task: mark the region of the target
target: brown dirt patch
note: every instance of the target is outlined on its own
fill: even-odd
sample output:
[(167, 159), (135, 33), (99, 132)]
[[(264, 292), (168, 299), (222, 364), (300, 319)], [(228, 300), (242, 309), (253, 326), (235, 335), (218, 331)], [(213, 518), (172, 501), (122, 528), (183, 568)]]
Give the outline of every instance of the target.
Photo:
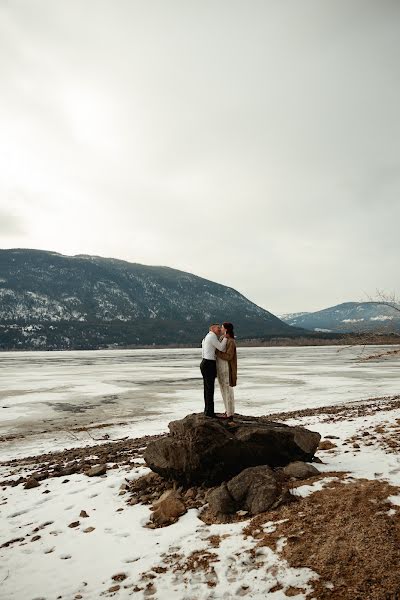
[[(156, 439), (161, 436), (146, 436), (141, 438), (127, 439), (82, 447), (75, 448), (33, 456), (1, 462), (0, 467), (9, 467), (9, 474), (16, 479), (7, 479), (0, 482), (1, 487), (21, 485), (32, 475), (39, 481), (57, 477), (65, 477), (75, 473), (83, 473), (94, 465), (112, 463), (114, 468), (125, 467), (128, 471), (143, 463), (135, 463), (135, 459), (142, 458), (144, 453), (144, 447), (152, 440)], [(20, 469), (31, 469), (30, 473), (18, 476)]]
[[(279, 511), (265, 513), (254, 518), (245, 530), (245, 534), (255, 537), (258, 546), (269, 546), (276, 552), (276, 542), (284, 536), (287, 541), (280, 555), (293, 567), (308, 567), (320, 575), (320, 580), (311, 584), (318, 600), (381, 600), (394, 597), (400, 589), (400, 510), (387, 501), (388, 495), (399, 495), (400, 489), (381, 481), (357, 480), (351, 483), (334, 482), (328, 487), (307, 497), (296, 503), (284, 506)], [(289, 520), (277, 525), (275, 533), (260, 536), (260, 525), (278, 518)], [(390, 508), (396, 512), (392, 517), (387, 514)], [(326, 587), (327, 583), (335, 587), (331, 590)]]
[(269, 421), (285, 421), (289, 419), (306, 417), (311, 416), (319, 416), (324, 417), (319, 422), (327, 422), (340, 421), (363, 416), (369, 416), (381, 411), (390, 411), (400, 408), (400, 395), (377, 397), (366, 401), (362, 400), (339, 405), (333, 405), (321, 407), (284, 412), (278, 412), (259, 418)]
[(352, 436), (343, 441), (343, 445), (352, 446), (352, 448), (358, 449), (362, 446), (379, 446), (388, 454), (393, 453), (398, 454), (400, 450), (400, 419), (398, 418), (393, 421), (386, 420), (379, 424), (371, 427), (363, 427)]
[(127, 491), (130, 495), (127, 503), (131, 505), (142, 503), (147, 505), (152, 503), (159, 498), (166, 491), (170, 489), (176, 489), (181, 495), (186, 508), (199, 508), (205, 504), (205, 496), (207, 492), (207, 488), (200, 486), (196, 486), (188, 488), (181, 486), (179, 487), (176, 482), (169, 481), (164, 479), (156, 473), (151, 472), (130, 482), (127, 485)]
[[(293, 479), (287, 483), (288, 491), (290, 492), (298, 487), (305, 485), (312, 485), (316, 482), (320, 480), (324, 480), (328, 478), (334, 478), (337, 480), (344, 480), (348, 478), (349, 474), (343, 471), (329, 471), (325, 472), (322, 472), (318, 475), (302, 480), (297, 480)], [(327, 486), (331, 486), (333, 482), (327, 482)]]
[(183, 562), (179, 563), (175, 566), (174, 571), (176, 572), (180, 571), (184, 573), (189, 572), (195, 572), (200, 570), (208, 572), (213, 570), (212, 562), (218, 562), (219, 560), (218, 556), (214, 553), (210, 552), (206, 550), (201, 551), (195, 551), (190, 554)]
[(219, 548), (222, 540), (230, 536), (228, 535), (230, 534), (225, 534), (221, 535), (212, 535), (207, 538), (206, 538), (212, 548)]

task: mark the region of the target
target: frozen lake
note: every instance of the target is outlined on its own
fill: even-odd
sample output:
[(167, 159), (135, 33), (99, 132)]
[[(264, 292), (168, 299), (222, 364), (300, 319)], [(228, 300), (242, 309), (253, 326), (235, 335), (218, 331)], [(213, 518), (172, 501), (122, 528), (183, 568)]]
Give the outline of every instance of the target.
[[(128, 435), (143, 435), (164, 431), (169, 420), (203, 410), (202, 383), (199, 369), (200, 349), (170, 349), (166, 350), (121, 350), (53, 352), (0, 352), (0, 435), (23, 435), (31, 440), (44, 439), (57, 431), (61, 443), (60, 432), (73, 444), (71, 429), (100, 423), (117, 424), (127, 420)], [(361, 348), (341, 349), (330, 347), (238, 348), (239, 378), (235, 394), (237, 413), (262, 415), (274, 412), (326, 405), (400, 393), (400, 358), (360, 362)], [(218, 386), (216, 386), (216, 411), (223, 411)], [(370, 355), (376, 348), (369, 346), (363, 352)], [(2, 443), (2, 450), (10, 449), (9, 442)]]

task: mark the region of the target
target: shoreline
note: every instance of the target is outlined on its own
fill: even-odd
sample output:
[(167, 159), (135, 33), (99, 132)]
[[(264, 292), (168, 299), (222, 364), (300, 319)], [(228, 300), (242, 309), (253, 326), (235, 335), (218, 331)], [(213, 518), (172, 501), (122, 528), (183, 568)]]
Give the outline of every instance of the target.
[[(400, 409), (400, 394), (350, 401), (339, 405), (335, 404), (291, 411), (278, 412), (254, 417), (261, 422), (272, 422), (301, 421), (307, 423), (311, 417), (320, 417), (319, 423), (325, 423), (342, 421), (348, 418), (367, 416), (383, 411), (389, 412)], [(0, 467), (12, 464), (21, 464), (39, 462), (43, 459), (49, 459), (65, 455), (77, 453), (83, 456), (87, 450), (101, 450), (102, 447), (111, 448), (113, 444), (120, 446), (125, 443), (129, 446), (145, 445), (148, 441), (168, 436), (168, 425), (163, 432), (155, 434), (150, 433), (140, 436), (131, 437), (127, 435), (122, 438), (111, 439), (107, 437), (99, 438), (91, 438), (85, 446), (78, 445), (67, 448), (5, 460), (0, 460)], [(117, 423), (100, 423), (84, 427), (71, 427), (70, 432), (83, 432), (94, 431), (119, 426), (129, 426), (132, 422), (128, 419)], [(13, 439), (12, 434), (4, 436), (0, 439), (0, 444)], [(246, 416), (238, 413), (237, 417), (246, 418)], [(91, 440), (99, 443), (91, 444)], [(18, 438), (24, 438), (21, 434)]]
[[(268, 336), (260, 338), (236, 338), (237, 346), (243, 348), (248, 347), (252, 348), (271, 347), (295, 347), (342, 346), (375, 346), (396, 345), (400, 346), (400, 334), (372, 334), (368, 333), (364, 336), (359, 334), (342, 334), (338, 333), (333, 337), (328, 337), (298, 336), (294, 337)], [(185, 349), (196, 349), (200, 348), (200, 342), (192, 342), (194, 343), (176, 344), (127, 345), (109, 345), (85, 348), (78, 347), (74, 348), (45, 348), (41, 347), (31, 348), (0, 348), (0, 353), (43, 352), (69, 352), (86, 351), (123, 350), (152, 350)]]

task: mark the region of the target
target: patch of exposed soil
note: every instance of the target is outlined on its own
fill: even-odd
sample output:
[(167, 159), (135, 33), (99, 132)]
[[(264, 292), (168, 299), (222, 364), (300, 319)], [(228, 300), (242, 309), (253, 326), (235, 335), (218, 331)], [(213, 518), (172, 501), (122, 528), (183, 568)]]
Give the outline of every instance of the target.
[[(15, 479), (7, 479), (0, 482), (0, 487), (13, 486), (25, 483), (32, 475), (38, 482), (53, 477), (64, 477), (76, 473), (84, 473), (94, 465), (103, 464), (111, 464), (111, 468), (118, 468), (123, 466), (128, 470), (137, 467), (139, 463), (135, 463), (135, 459), (142, 459), (145, 447), (149, 442), (161, 436), (147, 436), (140, 438), (112, 441), (94, 446), (88, 446), (75, 448), (7, 461), (0, 463), (1, 467), (9, 467), (9, 475), (15, 475)], [(31, 470), (28, 474), (18, 477), (18, 473), (21, 468)]]
[(187, 557), (182, 561), (177, 563), (174, 568), (175, 573), (180, 571), (184, 573), (189, 572), (193, 573), (199, 570), (208, 572), (213, 570), (212, 563), (219, 561), (218, 556), (214, 553), (207, 550), (199, 550), (193, 552)]
[(165, 480), (157, 474), (151, 472), (130, 482), (127, 486), (127, 491), (131, 496), (126, 502), (131, 505), (141, 503), (147, 505), (154, 503), (166, 491), (170, 489), (175, 489), (180, 495), (187, 509), (202, 507), (206, 502), (206, 496), (208, 489), (202, 486), (188, 487), (179, 486), (175, 483), (171, 481)]
[[(218, 579), (215, 571), (214, 564), (219, 561), (217, 554), (208, 550), (197, 550), (192, 552), (189, 556), (185, 556), (177, 552), (161, 555), (163, 560), (163, 565), (158, 565), (147, 571), (142, 573), (140, 577), (140, 582), (143, 586), (147, 580), (155, 580), (158, 574), (163, 574), (170, 570), (179, 578), (188, 583), (193, 573), (199, 574), (201, 572), (205, 580), (206, 585), (211, 588), (216, 586)], [(143, 587), (137, 589), (142, 591)]]
[[(277, 551), (277, 541), (285, 537), (286, 541), (280, 555), (287, 560), (292, 567), (308, 567), (320, 575), (320, 579), (312, 584), (317, 600), (382, 600), (387, 597), (395, 598), (400, 589), (400, 509), (387, 501), (388, 496), (400, 494), (400, 489), (382, 481), (358, 480), (351, 483), (333, 482), (330, 486), (307, 497), (296, 503), (283, 506), (277, 511), (265, 513), (254, 518), (243, 533), (258, 540), (256, 546), (268, 546)], [(277, 524), (274, 533), (260, 534), (261, 525), (272, 520), (276, 521), (277, 517), (286, 521)], [(334, 584), (330, 590), (327, 585)]]
[(375, 398), (366, 401), (362, 400), (339, 405), (335, 405), (285, 412), (274, 413), (265, 417), (259, 417), (269, 421), (285, 421), (289, 419), (306, 417), (311, 416), (326, 416), (319, 422), (325, 422), (340, 421), (363, 416), (369, 416), (381, 411), (390, 411), (400, 408), (400, 395)]
[(393, 422), (387, 421), (371, 427), (366, 427), (359, 431), (351, 437), (345, 440), (344, 444), (351, 445), (353, 448), (358, 449), (362, 446), (380, 446), (387, 453), (393, 453), (398, 454), (400, 450), (400, 419), (397, 419)]
[(312, 485), (318, 481), (327, 479), (330, 486), (331, 484), (331, 479), (339, 480), (343, 481), (349, 478), (349, 474), (344, 471), (328, 471), (303, 480), (292, 480), (287, 482), (287, 486), (289, 491), (295, 490), (298, 487), (305, 485)]

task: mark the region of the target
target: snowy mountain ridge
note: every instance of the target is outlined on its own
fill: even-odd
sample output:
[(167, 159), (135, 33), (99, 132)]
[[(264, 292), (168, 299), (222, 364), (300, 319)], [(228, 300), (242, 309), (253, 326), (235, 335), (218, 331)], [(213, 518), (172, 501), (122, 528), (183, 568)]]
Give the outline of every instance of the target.
[(382, 302), (373, 302), (347, 302), (315, 312), (305, 312), (286, 314), (279, 316), (282, 320), (291, 325), (316, 331), (345, 333), (350, 332), (360, 333), (366, 331), (378, 331), (384, 333), (396, 332), (400, 331), (400, 305), (390, 306)]
[[(230, 320), (236, 324), (238, 335), (245, 337), (259, 335), (293, 335), (297, 332), (269, 312), (256, 305), (234, 289), (182, 271), (160, 266), (147, 266), (116, 259), (85, 255), (67, 256), (53, 252), (27, 249), (0, 250), (0, 334), (19, 347), (26, 347), (30, 332), (40, 330), (43, 338), (35, 347), (48, 345), (58, 347), (91, 347), (97, 340), (99, 344), (143, 344), (188, 343), (200, 340), (210, 321)], [(35, 325), (33, 330), (25, 327)]]

